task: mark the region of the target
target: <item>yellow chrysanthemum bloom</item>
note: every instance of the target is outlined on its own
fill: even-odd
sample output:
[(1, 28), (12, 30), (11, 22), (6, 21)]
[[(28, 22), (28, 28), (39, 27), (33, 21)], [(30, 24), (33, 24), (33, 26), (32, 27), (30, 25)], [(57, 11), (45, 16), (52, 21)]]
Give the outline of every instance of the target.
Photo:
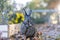
[(24, 14), (22, 13), (17, 12), (19, 13), (13, 14), (13, 15), (8, 18), (10, 18), (8, 22), (8, 24), (15, 24), (20, 23), (24, 21)]
[(24, 21), (24, 14), (22, 13), (16, 13), (17, 17), (18, 18), (22, 17), (22, 19), (20, 19)]

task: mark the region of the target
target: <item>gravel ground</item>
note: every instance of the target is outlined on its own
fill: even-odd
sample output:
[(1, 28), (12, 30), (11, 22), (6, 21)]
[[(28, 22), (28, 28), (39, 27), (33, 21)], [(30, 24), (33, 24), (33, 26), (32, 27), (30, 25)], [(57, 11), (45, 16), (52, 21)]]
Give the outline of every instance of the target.
[[(39, 25), (41, 26), (37, 28), (38, 33), (40, 30), (42, 32), (43, 40), (55, 40), (58, 35), (60, 35), (60, 25), (46, 26), (47, 25), (43, 26)], [(50, 36), (50, 38), (46, 37), (49, 36)]]

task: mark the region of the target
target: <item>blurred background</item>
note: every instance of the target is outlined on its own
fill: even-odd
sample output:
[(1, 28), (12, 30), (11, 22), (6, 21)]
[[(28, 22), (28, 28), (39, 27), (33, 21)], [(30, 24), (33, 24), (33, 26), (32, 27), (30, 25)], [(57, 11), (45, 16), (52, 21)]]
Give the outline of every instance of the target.
[[(30, 8), (31, 10), (47, 10), (47, 9), (54, 9), (54, 10), (58, 10), (58, 12), (44, 12), (44, 11), (43, 12), (35, 12), (31, 14), (32, 21), (35, 25), (39, 32), (40, 31), (38, 28), (40, 27), (40, 28), (43, 27), (43, 29), (42, 30), (45, 30), (45, 27), (47, 27), (47, 26), (54, 26), (57, 29), (56, 26), (59, 26), (60, 25), (60, 0), (0, 0), (0, 35), (2, 34), (2, 36), (0, 36), (0, 37), (4, 37), (5, 38), (5, 37), (8, 37), (8, 35), (11, 35), (9, 34), (9, 30), (15, 31), (14, 30), (18, 30), (19, 31), (20, 29), (18, 30), (18, 28), (17, 27), (13, 27), (12, 26), (10, 27), (10, 25), (7, 23), (9, 21), (8, 18), (9, 18), (9, 15), (17, 13), (17, 12), (20, 12), (23, 8), (27, 8), (27, 7)], [(15, 33), (16, 31), (14, 32)], [(14, 28), (12, 29), (12, 28)], [(9, 27), (10, 27), (10, 28)], [(57, 33), (57, 32), (56, 33)]]
[[(51, 9), (59, 10), (60, 8), (57, 6), (60, 6), (59, 3), (60, 0), (56, 1), (57, 0), (36, 0), (38, 1), (34, 0), (2, 0), (4, 1), (1, 0), (0, 3), (0, 24), (6, 24), (6, 22), (8, 18), (7, 19), (8, 15), (7, 17), (8, 14), (12, 14), (18, 11), (22, 10), (22, 8), (27, 7), (28, 7), (33, 10), (38, 10), (36, 9), (40, 10), (38, 9), (42, 10)], [(50, 20), (50, 23), (57, 24), (58, 23), (58, 19), (60, 18), (56, 17), (59, 15), (58, 11), (56, 16), (55, 14), (57, 13), (53, 13), (49, 12), (51, 13), (43, 12), (38, 12), (36, 13), (32, 13), (31, 17), (32, 17), (35, 23), (40, 23), (49, 22)], [(53, 22), (52, 23), (52, 21), (53, 21)]]

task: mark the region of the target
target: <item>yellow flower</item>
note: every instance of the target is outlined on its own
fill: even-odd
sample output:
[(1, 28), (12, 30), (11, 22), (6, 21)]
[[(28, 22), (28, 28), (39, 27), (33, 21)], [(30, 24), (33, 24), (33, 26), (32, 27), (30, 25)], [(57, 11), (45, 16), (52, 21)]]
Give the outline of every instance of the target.
[(16, 13), (17, 17), (18, 18), (22, 17), (22, 19), (20, 20), (24, 21), (24, 14), (22, 13)]
[(18, 19), (17, 20), (16, 18), (15, 23), (18, 23)]
[(16, 13), (18, 19), (19, 17), (20, 19), (20, 14), (18, 13)]
[[(9, 24), (15, 23), (13, 24), (22, 23), (23, 20), (24, 22), (24, 14), (22, 13), (15, 13), (17, 14), (13, 14), (13, 17), (10, 16), (9, 18), (11, 18), (11, 20), (9, 20)], [(16, 15), (15, 17), (14, 15)]]
[(24, 21), (24, 15), (22, 14), (20, 14), (22, 18), (21, 20)]

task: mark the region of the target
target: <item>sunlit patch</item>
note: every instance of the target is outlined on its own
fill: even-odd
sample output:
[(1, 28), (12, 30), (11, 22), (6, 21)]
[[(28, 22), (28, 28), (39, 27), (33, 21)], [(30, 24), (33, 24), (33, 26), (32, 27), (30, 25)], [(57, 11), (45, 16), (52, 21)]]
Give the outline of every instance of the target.
[(50, 17), (53, 21), (55, 18), (55, 16), (50, 16)]
[(57, 24), (59, 22), (56, 20), (51, 22), (53, 23), (51, 24)]

